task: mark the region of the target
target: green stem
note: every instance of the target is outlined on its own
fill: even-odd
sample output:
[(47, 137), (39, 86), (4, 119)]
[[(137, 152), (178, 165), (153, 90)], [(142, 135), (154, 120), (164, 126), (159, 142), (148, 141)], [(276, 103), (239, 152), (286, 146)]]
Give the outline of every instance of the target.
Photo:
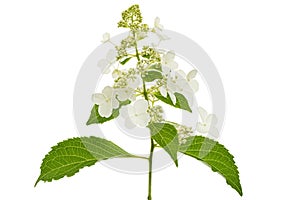
[[(135, 46), (136, 56), (138, 61), (140, 61), (139, 53), (138, 50), (137, 46), (137, 42), (136, 39), (134, 44)], [(135, 32), (133, 32), (133, 36), (135, 40)]]
[[(155, 146), (153, 139), (151, 137), (151, 141), (150, 154), (148, 159), (149, 163), (149, 167), (148, 182), (148, 200), (152, 200), (152, 170), (153, 154)], [(145, 82), (143, 80), (143, 93), (145, 100), (147, 100), (149, 105), (149, 101), (146, 86)], [(136, 55), (137, 60), (140, 61), (139, 53), (138, 50), (137, 46), (137, 42), (135, 40), (135, 46), (134, 44)], [(135, 32), (133, 32), (133, 35), (135, 39)]]
[(153, 154), (155, 146), (154, 143), (153, 139), (151, 139), (151, 146), (150, 150), (149, 163), (149, 168), (148, 183), (148, 200), (152, 200), (152, 194), (151, 196), (152, 192), (152, 168)]
[(143, 92), (144, 96), (147, 101), (149, 100), (148, 97), (148, 96), (145, 83), (143, 80)]

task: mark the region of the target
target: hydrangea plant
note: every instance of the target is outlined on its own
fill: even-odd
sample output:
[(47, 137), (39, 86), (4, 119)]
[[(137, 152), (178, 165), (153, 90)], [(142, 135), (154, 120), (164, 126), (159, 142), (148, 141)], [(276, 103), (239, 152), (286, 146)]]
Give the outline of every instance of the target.
[[(120, 114), (126, 115), (125, 126), (148, 128), (150, 132), (150, 152), (148, 157), (131, 154), (110, 141), (97, 137), (79, 137), (66, 140), (59, 143), (46, 155), (42, 162), (40, 175), (36, 181), (35, 185), (40, 181), (50, 181), (72, 176), (84, 167), (93, 165), (97, 162), (108, 159), (119, 158), (127, 158), (146, 159), (149, 163), (148, 200), (152, 200), (152, 167), (154, 148), (161, 148), (165, 150), (177, 167), (178, 165), (178, 152), (203, 162), (224, 177), (227, 183), (242, 196), (242, 190), (239, 178), (239, 173), (232, 156), (225, 147), (212, 139), (204, 136), (203, 134), (218, 135), (218, 131), (216, 127), (217, 119), (214, 114), (208, 114), (204, 108), (200, 107), (197, 111), (192, 111), (190, 104), (190, 97), (198, 90), (199, 86), (196, 78), (197, 70), (191, 70), (187, 74), (180, 68), (175, 60), (175, 51), (162, 52), (155, 44), (139, 47), (138, 42), (146, 38), (150, 32), (156, 34), (160, 42), (169, 38), (163, 32), (163, 27), (157, 17), (152, 28), (143, 23), (143, 19), (138, 5), (133, 5), (122, 13), (122, 19), (118, 22), (118, 27), (128, 29), (130, 34), (117, 45), (111, 42), (108, 32), (103, 35), (102, 43), (111, 43), (116, 49), (108, 51), (106, 57), (98, 62), (98, 66), (103, 68), (103, 72), (112, 75), (114, 82), (110, 85), (104, 87), (101, 93), (92, 94), (93, 107), (86, 125), (97, 124), (102, 124), (111, 120), (118, 118)], [(181, 109), (187, 112), (198, 112), (201, 120), (195, 128), (166, 120), (164, 116), (164, 109), (162, 104), (167, 104), (177, 109)]]

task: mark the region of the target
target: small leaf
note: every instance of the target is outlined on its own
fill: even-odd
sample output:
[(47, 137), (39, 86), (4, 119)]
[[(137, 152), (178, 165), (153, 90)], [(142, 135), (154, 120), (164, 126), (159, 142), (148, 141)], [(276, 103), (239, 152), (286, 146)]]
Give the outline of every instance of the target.
[(145, 82), (151, 82), (157, 79), (161, 79), (163, 78), (161, 72), (152, 70), (150, 71), (146, 71), (144, 75), (142, 77)]
[(175, 163), (176, 166), (178, 166), (177, 155), (178, 147), (179, 143), (178, 138), (177, 131), (175, 127), (173, 125), (165, 123), (151, 123), (153, 124), (149, 124), (148, 127), (150, 130), (152, 139), (154, 139), (161, 147), (165, 149), (165, 150), (171, 157)]
[(50, 182), (53, 180), (57, 180), (62, 178), (65, 176), (69, 177), (74, 175), (82, 168), (93, 165), (98, 161), (114, 158), (127, 157), (135, 157), (130, 154), (110, 141), (101, 138), (95, 137), (83, 137), (81, 138), (75, 138), (69, 139), (59, 143), (55, 146), (51, 148), (53, 149), (44, 157), (41, 167), (41, 172), (35, 184), (35, 187), (39, 181), (46, 181)]
[(180, 145), (179, 151), (187, 155), (195, 158), (205, 163), (212, 168), (212, 170), (221, 174), (225, 178), (227, 183), (233, 188), (242, 196), (243, 194), (242, 189), (239, 178), (239, 174), (237, 166), (235, 165), (234, 158), (224, 146), (215, 141), (205, 137), (201, 136), (188, 137), (185, 144)]
[(146, 69), (151, 70), (156, 70), (162, 72), (162, 67), (161, 63), (156, 63), (152, 64)]
[(185, 96), (179, 93), (174, 93), (174, 94), (176, 98), (176, 104), (174, 105), (169, 95), (169, 93), (167, 97), (162, 96), (160, 93), (156, 93), (155, 95), (157, 98), (165, 103), (166, 103), (174, 107), (182, 109), (187, 111), (192, 112), (192, 111), (189, 105), (188, 101), (185, 97)]
[(128, 57), (126, 58), (122, 61), (120, 61), (120, 64), (124, 65), (133, 57)]
[(120, 108), (113, 109), (112, 114), (111, 116), (107, 118), (105, 117), (100, 116), (99, 111), (98, 113), (98, 108), (99, 106), (95, 104), (92, 109), (91, 112), (90, 116), (86, 124), (87, 125), (96, 124), (100, 123), (101, 124), (105, 122), (109, 121), (119, 116), (119, 111), (121, 107), (127, 105), (131, 103), (131, 101), (129, 100), (124, 101), (120, 102), (119, 107)]

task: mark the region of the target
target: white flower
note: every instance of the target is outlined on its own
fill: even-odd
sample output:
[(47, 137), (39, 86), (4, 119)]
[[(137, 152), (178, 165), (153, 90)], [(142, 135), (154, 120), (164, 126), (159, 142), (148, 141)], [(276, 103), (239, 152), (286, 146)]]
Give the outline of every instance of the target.
[(174, 61), (175, 55), (174, 51), (168, 51), (167, 53), (163, 55), (161, 61), (162, 65), (167, 67), (171, 69), (176, 69), (178, 66), (177, 62)]
[(127, 99), (131, 100), (135, 100), (135, 90), (133, 88), (129, 87), (124, 87), (126, 88), (117, 88), (116, 91), (117, 96), (118, 100), (123, 101), (127, 100)]
[(105, 117), (110, 117), (112, 114), (112, 110), (119, 107), (119, 102), (116, 98), (116, 95), (113, 88), (109, 86), (106, 86), (102, 91), (102, 93), (97, 93), (92, 95), (92, 100), (95, 104), (99, 105), (98, 110), (100, 116)]
[(128, 86), (132, 88), (136, 88), (141, 84), (142, 80), (140, 76), (135, 76), (127, 79), (129, 80), (126, 82), (128, 82)]
[[(121, 110), (122, 114), (125, 118), (125, 123), (128, 128), (133, 128), (132, 123), (137, 126), (140, 127), (146, 127), (150, 121), (151, 117), (150, 116), (148, 112), (147, 114), (148, 107), (148, 103), (146, 100), (142, 99), (138, 100), (132, 105), (129, 105), (127, 106), (123, 109)], [(128, 113), (124, 114), (125, 111), (123, 110), (125, 109), (127, 108), (127, 112)]]
[(170, 38), (161, 31), (156, 31), (156, 34), (159, 39), (159, 41), (169, 40)]
[(163, 33), (163, 27), (164, 29), (163, 25), (160, 24), (160, 18), (158, 17), (156, 17), (154, 21), (154, 29), (153, 27), (152, 32), (154, 32), (157, 36), (159, 40), (158, 44), (157, 44), (153, 46), (158, 46), (161, 41), (171, 39), (168, 36)]
[(106, 58), (99, 60), (98, 65), (98, 67), (103, 68), (104, 68), (104, 73), (107, 74), (110, 72), (110, 67), (116, 60), (116, 51), (112, 49), (111, 49), (107, 52), (106, 57)]
[(198, 109), (200, 115), (201, 121), (202, 122), (198, 122), (197, 126), (197, 130), (201, 133), (208, 133), (215, 137), (218, 137), (219, 133), (217, 128), (215, 127), (218, 121), (216, 115), (212, 114), (208, 114), (206, 110), (204, 108), (200, 107)]
[(176, 104), (176, 98), (175, 93), (177, 90), (177, 85), (176, 80), (172, 75), (172, 70), (166, 67), (162, 67), (163, 71), (163, 73), (165, 76), (165, 81), (164, 79), (163, 84), (159, 89), (160, 92), (163, 97), (167, 98), (168, 94), (170, 98), (174, 105)]
[(110, 42), (110, 34), (108, 33), (104, 33), (103, 36), (103, 38), (101, 42), (104, 43), (108, 42), (109, 40)]
[(160, 24), (160, 18), (158, 17), (156, 17), (154, 21), (154, 27), (159, 30), (162, 31), (163, 29), (163, 25)]
[(197, 76), (197, 70), (194, 70), (190, 71), (187, 75), (187, 80), (190, 86), (193, 90), (195, 92), (197, 92), (199, 88), (199, 84), (198, 83), (196, 79), (195, 81), (196, 74)]
[(177, 70), (178, 76), (181, 76), (178, 81), (180, 86), (181, 86), (181, 91), (193, 92), (197, 92), (199, 88), (199, 84), (198, 84), (197, 80), (193, 79), (195, 78), (197, 74), (197, 70), (191, 70), (187, 75), (181, 70)]

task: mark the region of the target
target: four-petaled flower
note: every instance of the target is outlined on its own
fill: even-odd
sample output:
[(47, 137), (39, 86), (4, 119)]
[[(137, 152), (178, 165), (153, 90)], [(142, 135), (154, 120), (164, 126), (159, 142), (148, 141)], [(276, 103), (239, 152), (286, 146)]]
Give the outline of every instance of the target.
[(92, 95), (92, 100), (95, 104), (99, 105), (98, 110), (100, 116), (108, 118), (109, 117), (112, 115), (112, 110), (119, 107), (119, 102), (116, 98), (116, 94), (113, 88), (109, 86), (106, 86), (102, 91), (102, 93), (97, 93)]
[(172, 74), (172, 70), (170, 68), (166, 67), (163, 66), (162, 69), (165, 76), (165, 80), (164, 80), (162, 85), (160, 86), (159, 90), (162, 96), (167, 97), (169, 95), (174, 105), (176, 104), (176, 98), (175, 94), (177, 90), (178, 86), (176, 80), (173, 76)]
[(133, 100), (135, 100), (135, 90), (133, 88), (129, 87), (125, 87), (123, 88), (119, 88), (115, 89), (116, 91), (116, 93), (118, 100), (123, 101), (128, 100), (128, 99), (132, 101)]
[(111, 49), (107, 52), (106, 57), (106, 58), (99, 60), (98, 65), (98, 67), (105, 69), (104, 70), (103, 72), (106, 74), (108, 74), (110, 71), (110, 67), (116, 60), (116, 51), (112, 49)]
[(200, 107), (198, 109), (200, 116), (201, 120), (202, 121), (197, 123), (197, 130), (201, 133), (209, 133), (211, 136), (218, 137), (219, 135), (218, 129), (215, 127), (218, 121), (216, 115), (212, 114), (208, 114), (206, 110), (204, 108)]
[(178, 66), (177, 62), (175, 60), (174, 62), (175, 55), (174, 51), (168, 51), (167, 53), (163, 55), (161, 61), (162, 65), (167, 67), (173, 70), (177, 68)]
[(160, 24), (160, 18), (158, 17), (156, 17), (154, 21), (154, 28), (155, 28), (161, 31), (163, 30), (163, 25)]
[(177, 73), (178, 92), (182, 93), (183, 94), (189, 95), (189, 94), (197, 92), (199, 88), (199, 84), (198, 83), (196, 79), (195, 81), (195, 78), (197, 74), (197, 70), (193, 69), (195, 70), (192, 70), (186, 75), (184, 71), (180, 70), (176, 71), (177, 72), (176, 75)]
[(163, 33), (163, 25), (160, 24), (160, 18), (158, 17), (156, 17), (154, 21), (154, 29), (153, 27), (152, 32), (156, 34), (159, 40), (157, 44), (153, 44), (155, 43), (151, 44), (154, 46), (158, 46), (160, 43), (162, 41), (170, 39), (168, 36)]
[[(139, 127), (146, 127), (150, 121), (151, 118), (149, 113), (147, 112), (148, 108), (148, 103), (147, 101), (143, 99), (138, 99), (133, 105), (129, 105), (122, 109), (121, 112), (123, 112), (123, 116), (125, 117), (125, 124), (128, 128), (132, 128), (134, 127), (133, 124)], [(124, 109), (127, 109), (125, 111), (124, 110)], [(126, 111), (127, 110), (127, 114)]]

